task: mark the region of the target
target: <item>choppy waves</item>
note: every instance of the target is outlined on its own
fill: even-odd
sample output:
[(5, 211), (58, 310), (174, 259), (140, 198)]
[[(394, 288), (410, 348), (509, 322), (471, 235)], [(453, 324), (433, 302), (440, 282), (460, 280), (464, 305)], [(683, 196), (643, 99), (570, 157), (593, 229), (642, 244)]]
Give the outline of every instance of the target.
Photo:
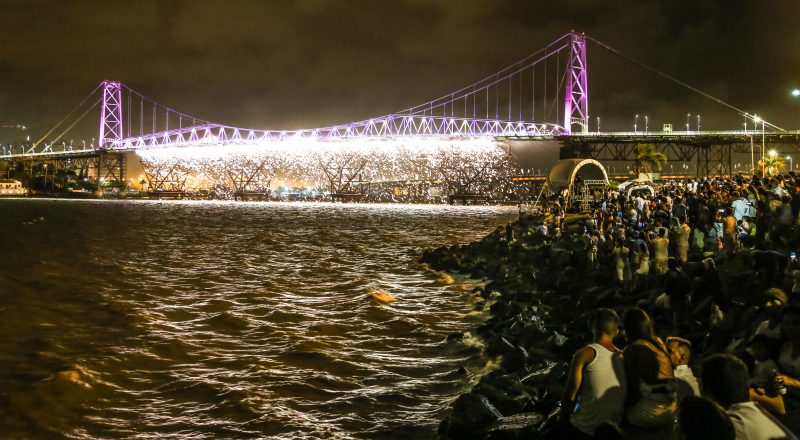
[(474, 240), (515, 216), (515, 209), (431, 206), (19, 200), (0, 200), (0, 238), (5, 250), (0, 260), (0, 428), (7, 437), (52, 438), (134, 437), (139, 438), (435, 438), (436, 427), (451, 400), (468, 385), (469, 378), (458, 368), (466, 363), (468, 372), (480, 370), (486, 362), (470, 338), (447, 340), (448, 334), (465, 330), (481, 315), (472, 313), (471, 285), (433, 273), (415, 263), (423, 247)]

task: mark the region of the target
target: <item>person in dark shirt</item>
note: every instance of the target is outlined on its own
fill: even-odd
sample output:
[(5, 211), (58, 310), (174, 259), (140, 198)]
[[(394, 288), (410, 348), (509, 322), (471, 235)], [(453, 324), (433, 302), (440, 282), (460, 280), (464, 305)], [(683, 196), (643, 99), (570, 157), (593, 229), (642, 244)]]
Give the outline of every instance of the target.
[(688, 217), (689, 213), (689, 209), (687, 207), (685, 203), (685, 197), (682, 197), (674, 203), (672, 210), (673, 216), (680, 218), (683, 217)]
[(697, 283), (695, 284), (693, 289), (692, 300), (696, 306), (695, 311), (698, 315), (707, 317), (712, 303), (718, 304), (725, 301), (727, 297), (722, 288), (722, 280), (713, 259), (707, 258), (703, 260), (702, 272)]
[(764, 287), (781, 287), (783, 281), (784, 273), (789, 262), (787, 257), (783, 254), (774, 250), (768, 250), (766, 251), (753, 251), (751, 254), (751, 265), (753, 270), (757, 272), (760, 280)]
[(677, 261), (674, 257), (670, 257), (667, 262), (668, 270), (664, 275), (664, 279), (665, 293), (669, 299), (673, 322), (676, 327), (684, 326), (686, 322), (686, 310), (689, 305), (688, 301), (691, 290), (691, 281), (679, 266)]

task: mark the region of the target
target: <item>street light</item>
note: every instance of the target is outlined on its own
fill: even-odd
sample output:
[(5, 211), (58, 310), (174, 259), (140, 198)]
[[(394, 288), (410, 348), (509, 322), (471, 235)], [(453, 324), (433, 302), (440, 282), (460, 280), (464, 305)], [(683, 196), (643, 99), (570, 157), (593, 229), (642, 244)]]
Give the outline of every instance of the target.
[(795, 97), (800, 97), (800, 89), (795, 88), (795, 89), (792, 90), (791, 95)]
[(700, 129), (700, 125), (701, 117), (698, 113), (697, 118), (697, 130), (699, 133)]
[[(765, 137), (765, 120), (763, 119), (761, 120), (762, 126), (762, 162), (763, 160), (763, 152), (764, 152), (766, 148)], [(763, 169), (762, 172), (764, 171)]]
[[(757, 129), (757, 124), (762, 120), (757, 115), (753, 115), (754, 125), (754, 129)], [(754, 152), (753, 137), (752, 135), (750, 136), (751, 140), (751, 163), (753, 160)], [(763, 173), (764, 146), (762, 142), (761, 151), (762, 171)], [(755, 170), (754, 166), (752, 170)]]
[(790, 156), (788, 155), (784, 158), (790, 161), (789, 171), (792, 171), (793, 169), (793, 158)]
[(635, 115), (634, 132), (637, 132), (638, 121), (639, 115), (637, 114)]
[(649, 132), (648, 131), (648, 117), (649, 116), (645, 115), (645, 133)]
[(686, 127), (686, 131), (689, 132), (690, 130), (690, 118), (691, 116), (688, 112), (687, 114)]
[(599, 135), (600, 131), (600, 117), (598, 117), (600, 116), (596, 117), (597, 123), (597, 132)]
[[(775, 158), (777, 155), (777, 151), (773, 149), (771, 149), (768, 154), (770, 158)], [(764, 166), (765, 168), (765, 163)]]

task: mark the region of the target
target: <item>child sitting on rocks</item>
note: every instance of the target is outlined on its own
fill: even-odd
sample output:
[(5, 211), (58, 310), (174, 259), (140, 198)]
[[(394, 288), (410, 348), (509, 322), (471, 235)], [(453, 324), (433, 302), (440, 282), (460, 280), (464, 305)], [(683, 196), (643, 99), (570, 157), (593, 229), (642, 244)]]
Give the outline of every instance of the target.
[(691, 342), (683, 338), (673, 336), (666, 339), (666, 343), (667, 351), (674, 367), (674, 372), (677, 384), (677, 399), (680, 403), (684, 397), (691, 396), (700, 396), (699, 384), (691, 369), (688, 364), (691, 358)]

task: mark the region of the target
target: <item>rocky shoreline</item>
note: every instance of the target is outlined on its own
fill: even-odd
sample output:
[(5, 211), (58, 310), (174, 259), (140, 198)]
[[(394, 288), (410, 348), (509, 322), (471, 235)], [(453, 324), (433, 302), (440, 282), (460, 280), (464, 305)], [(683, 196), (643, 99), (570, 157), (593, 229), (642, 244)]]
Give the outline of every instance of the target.
[[(435, 270), (461, 274), (488, 281), (486, 285), (472, 291), (481, 298), (474, 304), (477, 311), (489, 309), (489, 319), (471, 332), (484, 342), (486, 356), (500, 359), (498, 368), (483, 376), (473, 388), (456, 399), (450, 415), (440, 424), (439, 435), (443, 438), (509, 439), (532, 438), (556, 420), (571, 356), (592, 338), (588, 325), (590, 314), (599, 307), (606, 307), (622, 311), (653, 295), (658, 287), (652, 284), (626, 297), (611, 273), (611, 262), (601, 260), (598, 268), (589, 267), (580, 231), (587, 217), (574, 215), (565, 220), (563, 234), (557, 241), (545, 236), (538, 227), (550, 219), (528, 215), (506, 227), (500, 227), (481, 240), (461, 246), (447, 246), (425, 251), (419, 260)], [(455, 333), (450, 339), (464, 337)]]
[[(485, 355), (494, 358), (500, 356), (499, 368), (483, 376), (470, 392), (463, 394), (454, 402), (451, 415), (440, 424), (439, 435), (446, 438), (531, 438), (558, 413), (558, 407), (570, 357), (588, 338), (588, 313), (596, 308), (614, 306), (615, 283), (595, 270), (580, 270), (584, 253), (572, 251), (582, 244), (571, 240), (570, 230), (578, 227), (581, 218), (573, 218), (557, 245), (549, 244), (535, 225), (542, 224), (543, 218), (527, 216), (506, 228), (499, 228), (481, 240), (461, 246), (442, 247), (424, 252), (420, 261), (439, 271), (454, 272), (489, 281), (483, 288), (479, 287), (473, 291), (483, 299), (475, 304), (476, 311), (489, 307), (490, 318), (472, 332), (485, 343)], [(463, 335), (450, 335), (457, 339)]]

